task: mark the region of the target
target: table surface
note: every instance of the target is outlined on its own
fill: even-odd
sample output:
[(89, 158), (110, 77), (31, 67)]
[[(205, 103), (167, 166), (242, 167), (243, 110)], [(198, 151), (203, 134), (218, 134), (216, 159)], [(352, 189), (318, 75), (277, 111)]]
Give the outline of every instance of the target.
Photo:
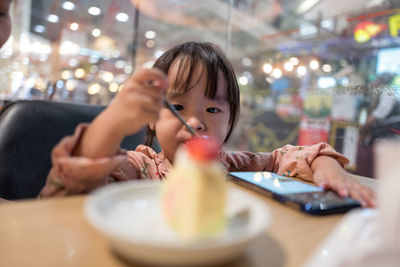
[[(106, 239), (89, 224), (83, 215), (83, 206), (86, 196), (76, 196), (74, 197), (58, 198), (42, 200), (28, 200), (0, 204), (0, 266), (133, 266), (115, 255), (111, 250)], [(269, 205), (272, 215), (272, 222), (266, 229), (266, 235), (249, 246), (243, 255), (235, 261), (225, 266), (266, 266), (267, 262), (269, 266), (300, 266), (312, 253), (341, 219), (344, 215), (315, 216), (304, 214), (269, 198), (240, 187), (240, 188), (261, 199)], [(361, 182), (375, 189), (378, 181), (369, 178), (355, 177)]]

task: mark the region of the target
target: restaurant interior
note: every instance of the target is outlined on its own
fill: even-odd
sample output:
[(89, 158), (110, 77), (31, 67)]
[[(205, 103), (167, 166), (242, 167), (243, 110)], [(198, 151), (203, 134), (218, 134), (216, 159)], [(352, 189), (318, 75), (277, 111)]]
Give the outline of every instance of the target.
[[(400, 126), (400, 0), (94, 0), (12, 0), (10, 11), (12, 30), (9, 38), (0, 50), (0, 107), (5, 108), (16, 101), (31, 102), (37, 101), (86, 105), (101, 109), (109, 105), (124, 87), (124, 83), (137, 69), (150, 68), (163, 53), (174, 46), (187, 41), (210, 42), (221, 48), (231, 60), (240, 90), (240, 115), (235, 129), (223, 149), (227, 151), (271, 152), (288, 144), (303, 147), (325, 142), (350, 160), (345, 168), (364, 184), (375, 188), (380, 202), (379, 212), (385, 219), (379, 223), (366, 223), (377, 217), (375, 209), (366, 209), (363, 216), (329, 215), (323, 219), (293, 210), (275, 201), (262, 199), (269, 205), (269, 216), (257, 218), (265, 223), (267, 237), (242, 243), (240, 248), (247, 247), (247, 254), (225, 266), (398, 266), (400, 251), (400, 197), (394, 190), (400, 186), (398, 174)], [(89, 225), (81, 214), (84, 198), (57, 201), (15, 206), (0, 203), (0, 245), (0, 266), (23, 266), (28, 263), (17, 256), (19, 252), (28, 250), (38, 242), (54, 256), (39, 256), (36, 250), (27, 254), (31, 264), (37, 266), (131, 266), (142, 266), (135, 261), (176, 266), (190, 264), (220, 264), (218, 256), (225, 259), (239, 251), (233, 249), (234, 238), (208, 246), (188, 247), (168, 243), (175, 251), (163, 251), (162, 247), (130, 246), (112, 239), (107, 234), (121, 234), (117, 231), (105, 230), (93, 210), (105, 213), (109, 207), (104, 203), (86, 202), (85, 210), (96, 230)], [(373, 245), (367, 246), (361, 242), (374, 243), (373, 234), (385, 226), (389, 229), (381, 233), (383, 245), (372, 254)], [(40, 228), (45, 240), (39, 241), (33, 233), (25, 240), (22, 235)], [(19, 215), (33, 213), (38, 221), (23, 222)], [(44, 139), (52, 134), (52, 127), (38, 127)], [(377, 186), (377, 182), (384, 174), (393, 179)], [(262, 211), (257, 205), (259, 199), (255, 199), (251, 212)], [(114, 251), (124, 251), (115, 256), (107, 244), (110, 239)], [(355, 252), (350, 257), (346, 253), (354, 242)], [(0, 132), (4, 129), (1, 125), (5, 113), (0, 113)], [(34, 133), (25, 131), (27, 143)], [(76, 221), (66, 218), (61, 207)], [(116, 202), (118, 197), (109, 195), (108, 200)], [(238, 192), (237, 199), (249, 200)], [(129, 256), (129, 250), (141, 251)], [(104, 191), (94, 197), (105, 197)], [(257, 195), (250, 189), (245, 190), (249, 194)], [(50, 165), (50, 149), (46, 156)], [(6, 157), (15, 157), (9, 151)], [(393, 208), (398, 214), (390, 214)], [(105, 238), (97, 232), (106, 233)], [(54, 248), (47, 242), (54, 242)]]
[(369, 177), (373, 177), (373, 169), (368, 158), (373, 157), (370, 149), (371, 139), (360, 134), (360, 128), (365, 122), (378, 95), (374, 82), (382, 73), (391, 73), (394, 77), (390, 85), (386, 85), (388, 91), (396, 94), (400, 80), (398, 59), (400, 54), (398, 32), (398, 1), (319, 1), (315, 0), (277, 1), (223, 0), (197, 1), (125, 1), (121, 0), (86, 1), (17, 0), (12, 7), (13, 25), (12, 35), (1, 51), (0, 74), (0, 99), (4, 102), (20, 99), (29, 100), (38, 99), (107, 105), (135, 68), (150, 67), (163, 52), (174, 45), (189, 40), (213, 42), (223, 48), (233, 63), (236, 72), (241, 94), (241, 118), (227, 148), (255, 151), (271, 151), (286, 144), (303, 145), (326, 142), (350, 159), (349, 171)]

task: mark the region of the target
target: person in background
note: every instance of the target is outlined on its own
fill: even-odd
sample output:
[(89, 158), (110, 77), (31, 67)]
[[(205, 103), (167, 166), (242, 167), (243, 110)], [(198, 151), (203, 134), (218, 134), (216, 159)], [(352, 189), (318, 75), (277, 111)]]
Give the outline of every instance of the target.
[(362, 142), (367, 145), (373, 144), (375, 140), (382, 138), (389, 138), (400, 135), (400, 99), (395, 98), (397, 93), (392, 85), (394, 79), (396, 75), (392, 73), (384, 73), (379, 75), (373, 84), (372, 89), (373, 98), (370, 104), (370, 111), (366, 121), (360, 128), (360, 135)]
[[(239, 87), (232, 65), (222, 50), (212, 43), (187, 42), (176, 46), (164, 53), (156, 62), (153, 69), (139, 69), (125, 82), (124, 87), (105, 110), (97, 116), (91, 124), (78, 126), (73, 136), (66, 137), (53, 149), (52, 156), (53, 167), (38, 198), (85, 193), (111, 182), (138, 179), (148, 179), (161, 180), (165, 178), (172, 166), (175, 153), (180, 145), (192, 137), (190, 133), (168, 108), (164, 107), (162, 98), (166, 97), (198, 135), (212, 138), (221, 148), (229, 138), (235, 126), (239, 113)], [(300, 147), (287, 145), (270, 153), (234, 152), (220, 151), (220, 159), (228, 171), (269, 171), (288, 176), (300, 177), (309, 181), (313, 181), (322, 188), (335, 190), (343, 197), (350, 196), (360, 201), (363, 206), (375, 206), (375, 195), (372, 190), (356, 182), (344, 168), (349, 161), (326, 143), (320, 143), (309, 147)], [(122, 151), (119, 146), (124, 137), (139, 131), (144, 125), (149, 125), (145, 145), (139, 145), (135, 151)], [(152, 141), (156, 137), (162, 149), (158, 155), (151, 147)]]
[(373, 151), (373, 144), (380, 139), (392, 138), (400, 135), (400, 106), (399, 99), (396, 98), (396, 91), (392, 84), (396, 75), (391, 73), (383, 73), (377, 77), (375, 81), (373, 81), (369, 88), (368, 96), (369, 100), (364, 103), (360, 113), (360, 119), (359, 138), (357, 156), (357, 169), (354, 174), (369, 177), (373, 177), (376, 175), (374, 166), (375, 158)]

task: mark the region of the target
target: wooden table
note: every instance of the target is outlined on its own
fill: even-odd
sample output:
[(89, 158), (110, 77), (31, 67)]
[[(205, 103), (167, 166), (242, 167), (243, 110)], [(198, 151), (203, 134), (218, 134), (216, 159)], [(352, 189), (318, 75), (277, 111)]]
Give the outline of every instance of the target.
[[(0, 204), (0, 266), (131, 266), (130, 264), (116, 256), (110, 249), (107, 242), (103, 236), (87, 223), (83, 213), (83, 204), (85, 200), (85, 196), (58, 198), (43, 200), (31, 200)], [(270, 199), (244, 189), (262, 199), (270, 206), (272, 213), (272, 224), (266, 228), (266, 236), (251, 245), (242, 257), (227, 266), (300, 266), (310, 255), (324, 239), (344, 215), (316, 216), (307, 215)], [(376, 180), (357, 177), (363, 183), (376, 188)]]

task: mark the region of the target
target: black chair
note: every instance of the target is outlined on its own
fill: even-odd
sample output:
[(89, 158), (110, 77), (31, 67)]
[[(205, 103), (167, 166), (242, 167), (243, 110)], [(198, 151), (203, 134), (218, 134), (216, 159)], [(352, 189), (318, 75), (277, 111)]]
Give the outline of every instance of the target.
[[(80, 104), (61, 102), (37, 101), (15, 101), (7, 104), (0, 112), (0, 197), (11, 200), (36, 197), (43, 186), (44, 186), (47, 175), (51, 167), (51, 150), (64, 136), (72, 134), (76, 126), (81, 122), (89, 122), (93, 120), (95, 116), (101, 112), (105, 107), (84, 104)], [(137, 145), (142, 144), (144, 139), (144, 129), (136, 134), (125, 138), (121, 147), (128, 149), (135, 149)], [(160, 147), (155, 147), (158, 152)]]

